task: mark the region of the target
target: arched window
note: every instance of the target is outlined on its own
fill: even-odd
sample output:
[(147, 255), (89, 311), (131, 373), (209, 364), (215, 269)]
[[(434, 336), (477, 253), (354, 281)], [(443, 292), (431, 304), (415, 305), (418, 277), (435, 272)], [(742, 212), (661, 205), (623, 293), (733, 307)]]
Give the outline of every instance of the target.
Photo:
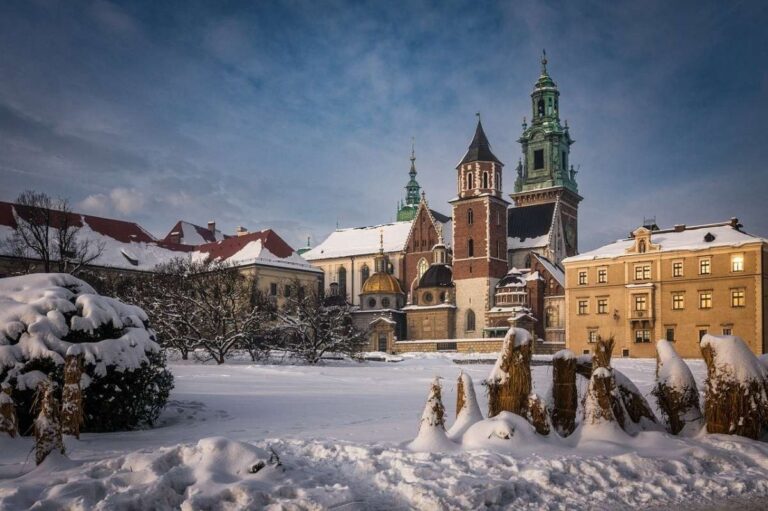
[(495, 175), (495, 188), (499, 190), (501, 190), (501, 177), (499, 172), (496, 172)]
[(466, 312), (465, 331), (470, 332), (475, 330), (476, 326), (476, 322), (475, 313), (471, 309)]
[(417, 266), (417, 279), (420, 280), (421, 278), (427, 270), (429, 265), (426, 259), (422, 258), (418, 261)]
[(470, 225), (474, 224), (473, 223), (474, 217), (472, 208), (469, 208), (467, 212), (467, 223)]
[(543, 116), (544, 114), (544, 108), (545, 108), (543, 99), (540, 99), (537, 104), (537, 110), (538, 116)]
[(473, 239), (470, 238), (467, 243), (468, 253), (468, 257), (474, 257), (474, 244)]
[(550, 98), (548, 98), (548, 104), (547, 113), (551, 115), (553, 110), (553, 100), (550, 96)]
[(346, 278), (346, 269), (342, 266), (338, 271), (338, 281), (339, 295), (343, 297), (347, 297)]
[(468, 190), (474, 188), (473, 181), (473, 174), (470, 172), (468, 172), (466, 177), (467, 187)]
[(482, 181), (482, 188), (486, 189), (489, 188), (489, 181), (488, 183), (489, 177), (488, 172), (483, 172)]
[(370, 270), (368, 266), (364, 264), (361, 270), (361, 284), (363, 284), (366, 282), (370, 275)]

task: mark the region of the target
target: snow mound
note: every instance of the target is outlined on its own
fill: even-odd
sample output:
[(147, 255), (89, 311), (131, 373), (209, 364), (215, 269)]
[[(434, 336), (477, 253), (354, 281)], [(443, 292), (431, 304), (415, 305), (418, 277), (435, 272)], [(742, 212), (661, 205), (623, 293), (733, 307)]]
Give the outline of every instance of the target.
[(468, 374), (462, 371), (459, 377), (463, 391), (463, 405), (461, 409), (457, 411), (457, 417), (447, 434), (451, 440), (459, 440), (470, 426), (484, 419), (478, 404), (472, 379)]
[(547, 438), (537, 434), (534, 427), (523, 417), (509, 412), (504, 411), (493, 417), (480, 421), (469, 427), (462, 437), (462, 445), (464, 449), (474, 450), (479, 449), (485, 449), (497, 452), (503, 452), (507, 453), (523, 451), (528, 451), (538, 446), (546, 446), (552, 443)]
[(707, 334), (702, 337), (701, 348), (710, 347), (716, 352), (715, 364), (719, 374), (731, 377), (738, 382), (763, 381), (768, 377), (768, 370), (752, 352), (743, 340), (739, 336), (725, 335), (720, 336)]

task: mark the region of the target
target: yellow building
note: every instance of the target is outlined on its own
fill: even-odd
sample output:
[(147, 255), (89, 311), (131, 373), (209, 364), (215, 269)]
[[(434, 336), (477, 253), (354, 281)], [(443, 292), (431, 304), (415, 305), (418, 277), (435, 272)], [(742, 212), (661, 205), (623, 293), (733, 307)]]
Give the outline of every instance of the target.
[(591, 354), (597, 335), (615, 338), (614, 356), (655, 357), (655, 341), (662, 338), (672, 341), (681, 357), (700, 358), (699, 340), (706, 333), (741, 336), (756, 354), (768, 352), (768, 317), (765, 312), (768, 301), (768, 241), (742, 231), (737, 219), (728, 222), (690, 227), (679, 225), (667, 230), (652, 230), (642, 227), (634, 231), (630, 238), (563, 260), (566, 271), (566, 346), (577, 354)]

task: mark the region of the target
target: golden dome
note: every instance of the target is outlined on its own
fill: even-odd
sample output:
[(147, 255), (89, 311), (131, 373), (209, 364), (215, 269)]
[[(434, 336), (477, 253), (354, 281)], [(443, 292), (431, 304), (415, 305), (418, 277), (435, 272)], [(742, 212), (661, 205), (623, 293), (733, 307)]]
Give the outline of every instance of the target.
[(361, 293), (366, 294), (372, 294), (376, 293), (385, 294), (403, 294), (401, 286), (398, 280), (387, 272), (378, 272), (373, 274), (367, 279), (363, 285)]

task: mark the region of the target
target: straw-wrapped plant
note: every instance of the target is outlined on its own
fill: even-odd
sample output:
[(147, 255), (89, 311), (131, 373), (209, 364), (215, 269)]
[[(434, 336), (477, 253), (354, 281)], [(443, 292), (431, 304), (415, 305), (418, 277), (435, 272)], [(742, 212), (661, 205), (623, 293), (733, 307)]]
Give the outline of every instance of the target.
[(584, 399), (584, 424), (598, 424), (604, 422), (616, 422), (624, 429), (624, 413), (616, 386), (614, 375), (610, 365), (611, 356), (614, 343), (613, 338), (603, 339), (598, 336), (595, 349), (595, 354), (592, 358), (592, 368), (589, 386)]
[(703, 337), (700, 346), (708, 371), (705, 395), (705, 416), (708, 433), (734, 434), (756, 439), (760, 437), (762, 430), (768, 423), (768, 398), (766, 394), (768, 372), (740, 337), (734, 336), (716, 336), (707, 334)]
[(576, 384), (576, 365), (577, 361), (573, 353), (569, 350), (561, 350), (553, 356), (553, 379), (551, 419), (555, 430), (562, 436), (569, 436), (575, 428), (578, 394)]
[(520, 415), (524, 415), (532, 388), (530, 365), (532, 344), (529, 332), (523, 329), (514, 327), (509, 329), (503, 342), (502, 350), (486, 382), (488, 390), (489, 404), (488, 416), (492, 417), (503, 411), (507, 411)]
[(689, 367), (677, 353), (670, 342), (662, 339), (657, 342), (656, 375), (656, 383), (652, 391), (668, 431), (673, 434), (679, 434), (685, 429), (689, 429), (693, 432), (698, 431), (703, 423), (703, 417), (700, 406), (697, 386)]
[(12, 437), (18, 436), (18, 421), (15, 404), (12, 396), (13, 388), (8, 384), (2, 384), (0, 391), (0, 433), (5, 433)]
[(445, 429), (445, 410), (442, 402), (441, 393), (441, 386), (439, 377), (435, 377), (430, 386), (430, 392), (419, 422), (419, 429), (417, 437), (407, 446), (412, 450), (419, 451), (452, 450), (457, 447), (447, 436)]
[(39, 466), (54, 449), (59, 450), (62, 454), (66, 453), (62, 438), (61, 427), (59, 412), (59, 404), (55, 394), (55, 384), (49, 380), (45, 380), (40, 382), (37, 388), (36, 402), (39, 411), (34, 424), (36, 462)]
[(459, 439), (470, 426), (483, 419), (477, 400), (472, 380), (470, 376), (462, 371), (459, 376), (457, 382), (457, 391), (456, 420), (448, 432), (448, 437), (452, 439)]
[(82, 374), (82, 355), (72, 353), (73, 349), (71, 347), (65, 358), (64, 369), (64, 384), (62, 394), (62, 411), (61, 415), (62, 427), (62, 433), (74, 436), (79, 439), (80, 433), (80, 429), (84, 421), (82, 391), (80, 387), (80, 382)]
[(533, 425), (537, 433), (544, 435), (548, 435), (551, 430), (551, 425), (549, 415), (544, 401), (536, 393), (531, 393), (526, 404), (525, 415), (526, 419)]

